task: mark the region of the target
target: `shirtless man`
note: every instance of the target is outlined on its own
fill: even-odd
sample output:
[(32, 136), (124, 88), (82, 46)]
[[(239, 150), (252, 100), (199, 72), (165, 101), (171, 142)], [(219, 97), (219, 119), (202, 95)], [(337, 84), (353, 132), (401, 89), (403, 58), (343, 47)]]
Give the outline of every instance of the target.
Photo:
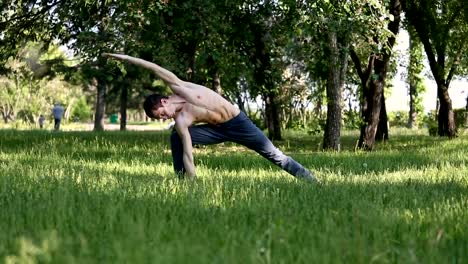
[[(295, 177), (313, 182), (318, 181), (312, 173), (290, 157), (278, 150), (259, 128), (255, 126), (249, 118), (235, 106), (214, 91), (206, 87), (181, 80), (173, 73), (153, 63), (127, 55), (106, 53), (102, 55), (128, 62), (149, 69), (168, 85), (174, 94), (169, 96), (158, 95), (154, 94), (147, 97), (144, 103), (144, 108), (148, 117), (162, 120), (174, 119), (176, 132), (171, 134), (171, 147), (175, 172), (181, 177), (185, 174), (192, 180), (196, 175), (193, 157), (193, 145), (197, 144), (201, 145), (214, 144), (229, 141), (241, 144), (255, 151)], [(206, 123), (201, 125), (191, 126), (197, 123)]]

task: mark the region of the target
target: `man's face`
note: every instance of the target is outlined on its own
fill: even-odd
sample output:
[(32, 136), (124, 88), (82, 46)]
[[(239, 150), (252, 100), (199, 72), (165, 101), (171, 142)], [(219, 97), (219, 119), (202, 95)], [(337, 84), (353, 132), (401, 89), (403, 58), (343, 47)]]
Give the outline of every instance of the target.
[(161, 119), (165, 121), (165, 120), (169, 119), (174, 118), (175, 114), (175, 110), (172, 104), (170, 104), (167, 100), (163, 99), (162, 101), (161, 99), (161, 104), (158, 108), (153, 110), (153, 114), (156, 119)]

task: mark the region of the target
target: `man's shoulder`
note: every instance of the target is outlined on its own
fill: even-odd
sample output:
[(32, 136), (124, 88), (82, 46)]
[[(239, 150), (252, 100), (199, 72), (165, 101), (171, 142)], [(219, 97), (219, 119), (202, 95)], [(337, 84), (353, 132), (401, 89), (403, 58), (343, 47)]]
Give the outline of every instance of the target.
[(194, 120), (193, 115), (191, 112), (184, 110), (180, 112), (179, 112), (176, 117), (175, 116), (173, 120), (174, 122), (174, 126), (176, 127), (183, 128), (188, 127), (192, 124)]

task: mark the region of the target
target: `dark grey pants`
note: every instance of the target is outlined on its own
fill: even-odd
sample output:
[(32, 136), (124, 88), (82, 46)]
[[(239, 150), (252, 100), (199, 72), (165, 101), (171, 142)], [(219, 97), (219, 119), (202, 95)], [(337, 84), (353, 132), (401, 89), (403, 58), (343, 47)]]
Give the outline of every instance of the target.
[(55, 130), (59, 130), (60, 129), (61, 119), (55, 118), (54, 119), (54, 128)]
[[(276, 148), (260, 129), (254, 125), (252, 121), (242, 112), (238, 116), (224, 123), (217, 125), (209, 125), (211, 124), (193, 126), (188, 129), (190, 133), (193, 145), (204, 145), (215, 144), (228, 141), (237, 143), (255, 151), (267, 159), (292, 175), (299, 178), (308, 178), (313, 177), (310, 172), (297, 162)], [(174, 131), (171, 136), (171, 145), (174, 169), (178, 175), (183, 175), (185, 171), (183, 161), (183, 145), (178, 133)]]

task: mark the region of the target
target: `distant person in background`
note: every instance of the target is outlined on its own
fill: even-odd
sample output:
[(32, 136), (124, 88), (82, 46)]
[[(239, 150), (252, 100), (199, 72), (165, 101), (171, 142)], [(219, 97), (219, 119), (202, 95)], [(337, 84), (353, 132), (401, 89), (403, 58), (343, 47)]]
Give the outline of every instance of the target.
[(43, 129), (44, 121), (45, 121), (45, 117), (41, 114), (38, 121), (39, 121), (40, 130), (41, 129)]
[(56, 103), (53, 108), (52, 110), (54, 118), (54, 130), (58, 131), (60, 128), (61, 120), (63, 115), (64, 109), (60, 104), (61, 103)]

